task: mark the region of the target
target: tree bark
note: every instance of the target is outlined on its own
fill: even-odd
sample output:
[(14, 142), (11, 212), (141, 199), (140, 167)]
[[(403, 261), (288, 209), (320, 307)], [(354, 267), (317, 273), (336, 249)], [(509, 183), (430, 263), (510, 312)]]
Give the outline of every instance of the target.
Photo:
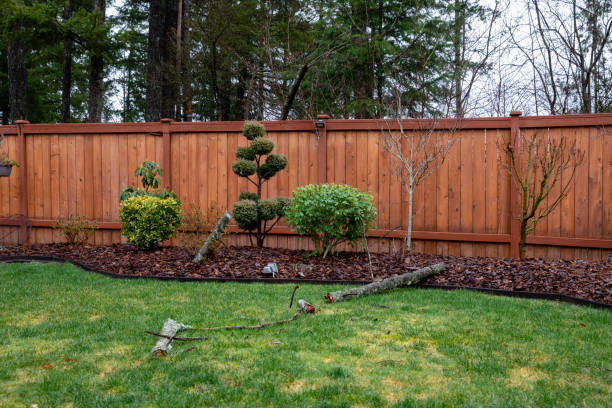
[(176, 74), (175, 40), (178, 16), (178, 1), (166, 0), (150, 0), (149, 15), (149, 24), (147, 56), (145, 109), (145, 120), (149, 122), (156, 122), (164, 117), (176, 119), (176, 104), (178, 96)]
[(304, 64), (299, 71), (292, 85), (292, 87), (284, 105), (281, 115), (280, 120), (287, 120), (289, 112), (292, 109), (294, 100), (301, 83), (306, 73), (308, 68), (308, 64)]
[(427, 277), (443, 271), (446, 267), (442, 262), (434, 265), (420, 269), (414, 272), (408, 273), (402, 275), (390, 277), (378, 282), (374, 282), (363, 286), (342, 291), (331, 292), (326, 294), (325, 297), (327, 301), (332, 303), (347, 300), (356, 297), (383, 292), (401, 286), (406, 286), (411, 285)]
[[(69, 123), (71, 120), (71, 101), (72, 69), (72, 60), (73, 42), (69, 34), (66, 34), (64, 38), (64, 49), (62, 65), (62, 98), (61, 115), (63, 123)], [(73, 6), (74, 0), (67, 0), (65, 8), (64, 7), (63, 17), (64, 23), (73, 16)]]
[(170, 350), (172, 346), (171, 344), (173, 339), (178, 332), (193, 328), (190, 326), (184, 325), (175, 321), (171, 319), (167, 319), (162, 328), (161, 335), (159, 339), (151, 351), (151, 355), (166, 356)]
[(220, 236), (225, 229), (231, 218), (230, 212), (226, 211), (225, 213), (219, 220), (215, 227), (206, 240), (204, 244), (192, 262), (196, 263), (201, 262), (207, 255), (211, 245), (215, 242), (219, 240)]
[[(97, 123), (102, 121), (103, 100), (104, 88), (103, 82), (104, 74), (104, 61), (103, 54), (101, 49), (94, 49), (90, 58), (89, 98), (89, 103), (88, 122)], [(95, 4), (94, 11), (98, 13), (97, 21), (97, 25), (101, 25), (105, 22), (106, 0), (95, 0)]]
[(13, 123), (17, 120), (27, 120), (28, 116), (27, 103), (27, 78), (26, 55), (25, 43), (22, 34), (24, 30), (23, 26), (13, 27), (13, 38), (9, 40), (7, 53), (8, 59), (9, 102), (10, 115), (10, 119)]

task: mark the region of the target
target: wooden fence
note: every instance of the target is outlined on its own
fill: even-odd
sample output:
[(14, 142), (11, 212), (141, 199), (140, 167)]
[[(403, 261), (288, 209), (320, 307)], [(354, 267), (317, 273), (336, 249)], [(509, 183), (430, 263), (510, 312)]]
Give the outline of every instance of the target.
[[(11, 214), (24, 214), (33, 225), (29, 243), (60, 241), (59, 234), (51, 228), (54, 219), (74, 214), (97, 220), (100, 229), (94, 236), (95, 243), (108, 244), (121, 241), (118, 196), (122, 188), (140, 183), (132, 172), (144, 160), (156, 161), (165, 170), (164, 185), (176, 192), (184, 204), (196, 203), (205, 209), (212, 200), (223, 208), (231, 208), (240, 191), (253, 187), (230, 171), (235, 149), (248, 142), (240, 135), (242, 122), (181, 123), (163, 120), (159, 123), (108, 124), (32, 124), (22, 121), (13, 126), (0, 126), (7, 152), (21, 164), (9, 178), (0, 178), (0, 228), (0, 237), (9, 228)], [(585, 153), (585, 162), (578, 169), (573, 188), (555, 211), (540, 222), (529, 241), (529, 256), (592, 259), (606, 259), (612, 247), (612, 114), (535, 117), (521, 117), (519, 112), (506, 118), (443, 120), (438, 123), (440, 130), (453, 129), (458, 140), (444, 164), (425, 180), (415, 194), (414, 238), (416, 251), (443, 254), (477, 256), (509, 256), (517, 254), (518, 225), (515, 221), (517, 194), (503, 165), (504, 158), (497, 147), (501, 138), (516, 137), (523, 132), (553, 139), (565, 136)], [(379, 214), (371, 245), (377, 251), (392, 251), (399, 246), (406, 229), (407, 195), (393, 170), (395, 163), (382, 143), (381, 129), (390, 126), (397, 131), (398, 123), (373, 120), (332, 120), (320, 117), (323, 127), (317, 128), (313, 121), (264, 122), (270, 138), (276, 143), (276, 151), (288, 156), (289, 166), (265, 186), (264, 196), (289, 195), (297, 186), (324, 182), (347, 183), (372, 194)], [(309, 240), (281, 225), (274, 229), (266, 245), (302, 249), (310, 248)], [(404, 120), (403, 127), (408, 130), (417, 129), (423, 125), (414, 120)], [(238, 234), (232, 237), (233, 243), (248, 244), (247, 235)]]

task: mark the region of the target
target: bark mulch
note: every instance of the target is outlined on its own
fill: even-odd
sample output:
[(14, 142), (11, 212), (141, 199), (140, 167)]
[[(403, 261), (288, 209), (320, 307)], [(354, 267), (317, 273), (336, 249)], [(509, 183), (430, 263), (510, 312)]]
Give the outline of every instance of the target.
[[(221, 247), (214, 257), (200, 264), (191, 263), (192, 256), (179, 247), (163, 247), (150, 251), (140, 251), (129, 245), (87, 246), (60, 244), (47, 244), (28, 247), (14, 246), (0, 249), (0, 260), (5, 257), (34, 255), (56, 257), (72, 260), (96, 270), (123, 275), (150, 276), (166, 278), (265, 278), (261, 271), (268, 262), (275, 262), (278, 266), (277, 279), (311, 279), (323, 281), (371, 281), (367, 254), (359, 252), (344, 252), (324, 259), (317, 257), (308, 257), (305, 251), (266, 248), (238, 247)], [(403, 262), (385, 254), (372, 254), (372, 271), (376, 280), (443, 261), (448, 270), (421, 282), (427, 284), (508, 290), (518, 292), (540, 292), (565, 295), (612, 305), (612, 263), (604, 261), (576, 261), (531, 259), (523, 261), (505, 258), (482, 258), (413, 254)]]

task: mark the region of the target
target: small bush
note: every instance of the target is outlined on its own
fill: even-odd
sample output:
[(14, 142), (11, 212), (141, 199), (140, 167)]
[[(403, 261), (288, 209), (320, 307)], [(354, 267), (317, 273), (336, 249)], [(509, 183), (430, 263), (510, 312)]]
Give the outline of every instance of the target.
[(278, 172), (286, 167), (288, 163), (287, 159), (284, 155), (280, 154), (270, 154), (267, 158), (264, 164), (260, 165), (259, 173), (262, 178), (266, 180), (272, 177)]
[(264, 125), (256, 121), (246, 121), (243, 126), (242, 134), (249, 140), (253, 140), (262, 137), (266, 134)]
[(265, 155), (270, 153), (274, 149), (274, 145), (273, 141), (262, 137), (256, 139), (251, 142), (249, 149), (256, 155)]
[(256, 173), (257, 169), (256, 164), (251, 161), (243, 159), (239, 159), (233, 163), (232, 167), (232, 171), (236, 174), (242, 177), (247, 177)]
[(140, 249), (150, 249), (155, 247), (163, 241), (168, 239), (174, 235), (181, 223), (181, 202), (173, 198), (162, 198), (150, 196), (140, 196), (129, 198), (122, 203), (120, 213), (122, 234), (126, 237), (128, 242)]
[(59, 231), (67, 243), (72, 244), (83, 244), (87, 242), (90, 236), (92, 236), (98, 227), (96, 220), (90, 221), (81, 216), (74, 216), (71, 214), (66, 218), (58, 218), (54, 220), (53, 228)]
[(258, 199), (258, 197), (256, 193), (253, 193), (248, 191), (244, 191), (239, 194), (238, 200), (250, 200), (257, 201)]
[[(180, 247), (192, 255), (196, 255), (208, 237), (212, 228), (224, 212), (219, 208), (215, 202), (212, 202), (204, 212), (199, 205), (194, 203), (190, 204), (183, 212), (182, 219), (181, 230), (178, 234), (178, 240)], [(222, 239), (225, 234), (222, 234), (221, 238), (215, 242), (213, 246), (209, 247), (209, 254), (212, 254), (217, 247), (222, 243)]]
[(235, 153), (235, 157), (238, 159), (248, 160), (251, 161), (255, 160), (256, 156), (256, 153), (249, 147), (238, 147), (238, 148)]
[(233, 216), (236, 221), (239, 228), (250, 231), (256, 229), (259, 224), (258, 212), (257, 207), (257, 202), (253, 200), (248, 199), (244, 200), (240, 200), (234, 203), (233, 210)]
[(365, 231), (370, 228), (377, 214), (372, 202), (372, 196), (353, 187), (347, 185), (327, 184), (302, 186), (294, 190), (291, 203), (285, 212), (285, 216), (290, 226), (297, 230), (299, 234), (309, 234), (315, 245), (316, 252), (324, 257), (328, 254), (332, 254), (340, 243), (345, 242), (353, 243), (363, 237)]

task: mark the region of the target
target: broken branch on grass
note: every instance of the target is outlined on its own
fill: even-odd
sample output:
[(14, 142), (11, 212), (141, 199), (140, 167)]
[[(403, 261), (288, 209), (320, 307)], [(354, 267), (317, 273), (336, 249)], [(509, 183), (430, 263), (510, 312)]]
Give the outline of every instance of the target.
[(325, 295), (325, 299), (331, 303), (346, 300), (355, 297), (383, 292), (400, 286), (406, 286), (411, 285), (427, 277), (445, 270), (445, 266), (442, 262), (434, 265), (420, 269), (416, 271), (388, 278), (359, 287), (341, 291), (332, 292)]
[(293, 302), (295, 293), (299, 287), (299, 285), (296, 285), (294, 288), (294, 289), (292, 293), (290, 302), (289, 309), (293, 308), (292, 307)]

